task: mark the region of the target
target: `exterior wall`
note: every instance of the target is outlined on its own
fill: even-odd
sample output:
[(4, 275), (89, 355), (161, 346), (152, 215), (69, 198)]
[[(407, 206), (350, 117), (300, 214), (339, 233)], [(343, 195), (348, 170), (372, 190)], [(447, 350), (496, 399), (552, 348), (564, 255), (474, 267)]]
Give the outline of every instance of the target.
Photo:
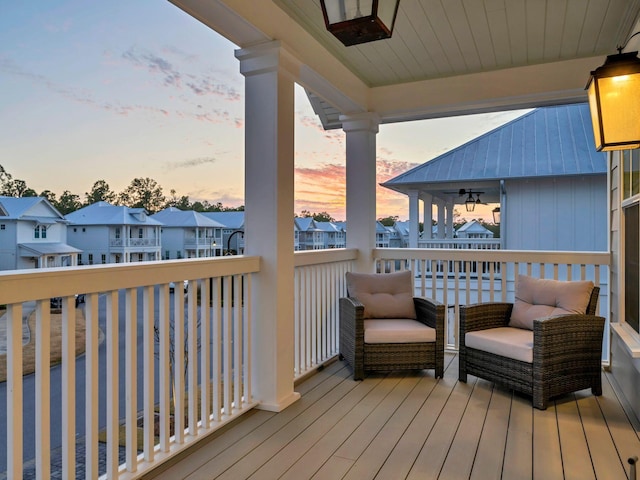
[[(162, 259), (169, 259), (186, 258), (184, 247), (184, 230), (181, 228), (173, 228), (164, 226), (162, 229), (161, 239), (162, 247)], [(169, 252), (169, 256), (167, 258), (167, 251)]]
[(107, 263), (111, 263), (115, 260), (111, 259), (109, 243), (111, 233), (108, 226), (93, 226), (71, 225), (67, 228), (67, 243), (76, 248), (82, 250), (81, 264), (85, 265), (89, 265), (89, 254), (93, 256), (93, 264), (101, 264), (101, 255), (105, 254)]
[(17, 262), (18, 262), (16, 241), (17, 233), (16, 222), (12, 220), (4, 220), (0, 216), (0, 225), (4, 225), (4, 229), (0, 229), (0, 270), (10, 270), (18, 268)]
[(608, 247), (607, 194), (608, 190), (606, 176), (586, 176), (584, 177), (556, 178), (529, 180), (513, 180), (505, 182), (506, 198), (502, 212), (502, 226), (505, 233), (505, 248), (511, 250), (541, 250), (606, 251)]

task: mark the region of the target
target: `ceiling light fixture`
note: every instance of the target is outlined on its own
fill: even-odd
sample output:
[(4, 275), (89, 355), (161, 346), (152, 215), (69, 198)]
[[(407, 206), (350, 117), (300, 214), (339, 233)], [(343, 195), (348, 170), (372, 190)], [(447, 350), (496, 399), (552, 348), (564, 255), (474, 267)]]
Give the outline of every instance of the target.
[(320, 1), (327, 30), (331, 33), (346, 46), (350, 46), (388, 38), (392, 35), (400, 0), (322, 0)]
[(605, 63), (592, 72), (586, 88), (588, 95), (597, 152), (636, 148), (640, 147), (640, 60), (637, 56), (637, 51), (622, 53), (629, 41), (640, 32), (636, 32), (628, 39), (624, 46), (617, 46), (618, 53), (607, 57)]
[(493, 220), (494, 224), (498, 225), (500, 224), (501, 216), (501, 210), (499, 206), (497, 207), (495, 207), (492, 211)]
[(475, 208), (476, 202), (476, 200), (474, 200), (471, 192), (469, 192), (469, 194), (466, 200), (465, 201), (466, 211), (469, 212), (473, 212)]

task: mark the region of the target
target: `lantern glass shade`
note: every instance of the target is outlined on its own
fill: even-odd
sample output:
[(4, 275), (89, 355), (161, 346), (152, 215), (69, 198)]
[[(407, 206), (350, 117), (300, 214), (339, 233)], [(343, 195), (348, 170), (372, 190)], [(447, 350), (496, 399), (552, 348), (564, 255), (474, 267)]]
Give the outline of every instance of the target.
[(326, 28), (346, 46), (355, 45), (391, 37), (398, 9), (399, 0), (321, 0), (321, 5), (324, 17)]
[(597, 151), (606, 151), (636, 148), (640, 147), (640, 60), (635, 52), (608, 56), (605, 64), (593, 71), (587, 87), (591, 115), (596, 146)]
[(469, 212), (473, 212), (475, 208), (476, 202), (471, 196), (470, 194), (469, 196), (465, 201), (466, 211)]
[(496, 207), (492, 210), (493, 220), (494, 224), (499, 225), (500, 223), (501, 217), (500, 219), (501, 212), (500, 207)]

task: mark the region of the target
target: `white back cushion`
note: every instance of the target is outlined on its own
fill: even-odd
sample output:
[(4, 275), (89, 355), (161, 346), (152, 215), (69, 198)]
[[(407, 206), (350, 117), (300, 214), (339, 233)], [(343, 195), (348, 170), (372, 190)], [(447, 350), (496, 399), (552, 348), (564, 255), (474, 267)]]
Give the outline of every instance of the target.
[(413, 299), (413, 279), (412, 272), (408, 270), (400, 272), (385, 274), (367, 274), (347, 272), (346, 277), (348, 295), (357, 299), (364, 305), (364, 318), (403, 318), (416, 319), (416, 314)]
[(549, 279), (539, 279), (524, 275), (518, 275), (515, 292), (515, 300), (509, 326), (532, 330), (534, 319), (567, 314), (585, 314), (594, 284), (590, 281), (561, 281)]

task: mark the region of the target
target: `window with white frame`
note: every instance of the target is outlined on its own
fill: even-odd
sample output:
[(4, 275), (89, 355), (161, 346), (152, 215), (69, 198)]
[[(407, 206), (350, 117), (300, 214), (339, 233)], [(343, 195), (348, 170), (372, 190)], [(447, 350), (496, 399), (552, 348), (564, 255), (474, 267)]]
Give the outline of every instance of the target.
[(621, 179), (622, 183), (622, 213), (624, 232), (623, 250), (622, 254), (624, 261), (624, 321), (637, 332), (640, 332), (640, 209), (640, 150), (635, 149), (622, 151), (623, 174)]

